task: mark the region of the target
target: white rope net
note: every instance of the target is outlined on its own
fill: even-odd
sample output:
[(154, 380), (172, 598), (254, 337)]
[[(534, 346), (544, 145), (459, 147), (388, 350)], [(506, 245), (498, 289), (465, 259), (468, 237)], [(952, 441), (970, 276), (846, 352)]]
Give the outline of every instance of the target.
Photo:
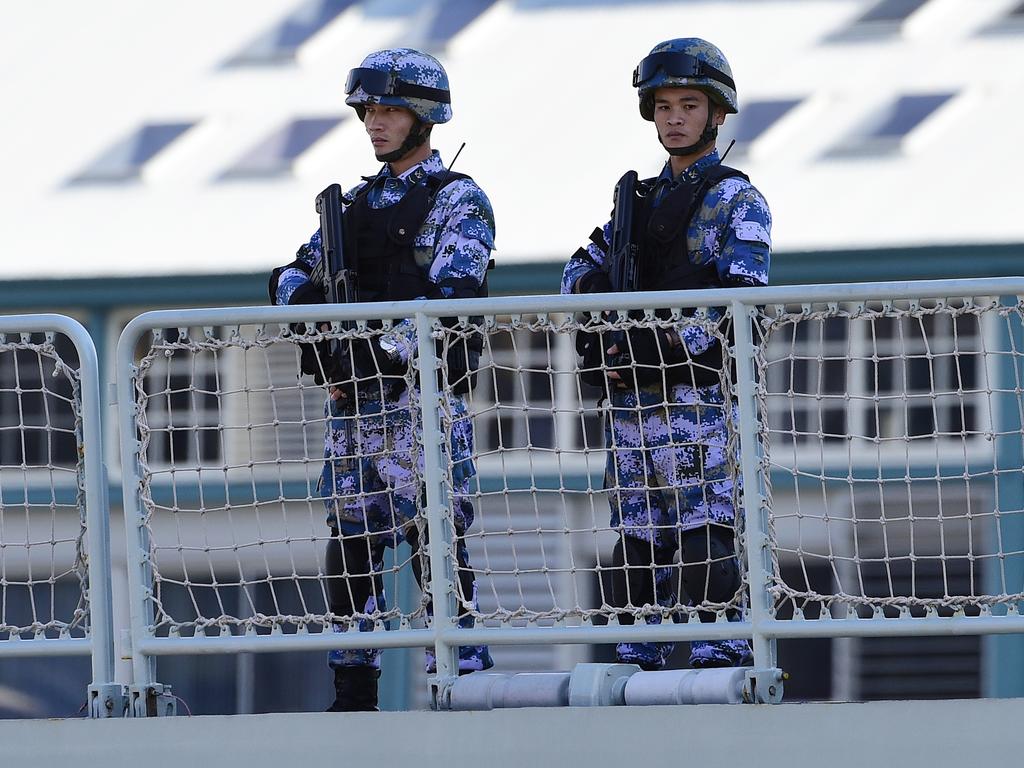
[[(475, 524), (455, 539), (464, 541), (472, 557), (471, 570), (477, 577), (478, 605), (462, 596), (462, 608), (486, 625), (544, 626), (562, 624), (686, 620), (700, 610), (720, 614), (742, 607), (742, 588), (718, 602), (685, 592), (679, 555), (683, 524), (703, 531), (704, 526), (674, 512), (720, 497), (732, 508), (739, 490), (736, 412), (705, 390), (670, 384), (677, 361), (661, 354), (647, 357), (645, 368), (654, 382), (645, 388), (644, 401), (609, 398), (616, 387), (596, 386), (581, 381), (581, 371), (605, 382), (614, 365), (578, 363), (576, 340), (584, 332), (600, 338), (601, 346), (632, 344), (629, 334), (643, 329), (696, 330), (727, 348), (728, 315), (711, 317), (701, 309), (692, 318), (677, 310), (623, 317), (614, 312), (575, 317), (560, 314), (479, 318), (439, 332), (445, 352), (482, 336), (483, 352), (474, 390), (467, 396), (474, 441), (473, 462), (478, 470), (465, 497), (475, 511)], [(624, 530), (612, 514), (616, 508), (631, 520), (630, 535), (643, 542), (638, 558), (615, 564), (612, 553)], [(732, 389), (729, 367), (707, 369), (718, 391)], [(444, 434), (458, 433), (459, 418), (446, 412)], [(625, 597), (613, 595), (613, 581), (626, 572)], [(739, 540), (731, 517), (719, 525), (729, 538)], [(727, 557), (708, 554), (702, 565), (713, 566)], [(610, 462), (610, 446), (621, 458)]]
[[(477, 603), (467, 589), (459, 589), (460, 613), (486, 624), (550, 624), (616, 620), (623, 615), (652, 620), (685, 618), (700, 609), (721, 614), (742, 604), (742, 588), (718, 602), (689, 598), (681, 588), (676, 525), (663, 519), (642, 519), (634, 525), (659, 538), (658, 560), (631, 559), (626, 567), (633, 581), (658, 581), (658, 600), (631, 593), (619, 606), (609, 598), (613, 548), (621, 532), (611, 521), (609, 494), (601, 485), (607, 459), (603, 423), (611, 409), (597, 388), (581, 384), (573, 340), (582, 323), (566, 316), (500, 317), (436, 326), (439, 357), (476, 337), (484, 346), (474, 388), (465, 398), (443, 397), (440, 436), (421, 433), (419, 389), (410, 386), (419, 364), (362, 384), (376, 389), (403, 382), (405, 396), (385, 395), (380, 413), (324, 417), (325, 387), (299, 372), (303, 346), (309, 344), (325, 367), (325, 342), (403, 335), (389, 327), (321, 330), (274, 325), (160, 329), (138, 342), (136, 392), (145, 533), (149, 540), (154, 633), (180, 636), (325, 630), (333, 623), (396, 630), (429, 622), (429, 601), (417, 587), (414, 569), (428, 571), (424, 546), (417, 553), (406, 544), (373, 554), (373, 543), (398, 533), (424, 540), (422, 444), (441, 444), (447, 457), (445, 486), (452, 501), (449, 523), (457, 574), (476, 573)], [(669, 434), (648, 446), (646, 428), (635, 447), (638, 453), (686, 457), (687, 476), (640, 475), (629, 489), (610, 479), (609, 491), (662, 495), (670, 505), (711, 491), (733, 503), (737, 483), (735, 411), (722, 402), (700, 402), (691, 403), (695, 418), (718, 421), (716, 475), (703, 477), (701, 440)], [(678, 312), (664, 319), (584, 319), (587, 331), (608, 336), (643, 327), (694, 327), (727, 344), (723, 322), (702, 312), (689, 319)], [(373, 526), (331, 532), (323, 497), (347, 510), (373, 508)], [(376, 556), (370, 602), (360, 605), (359, 568), (348, 564), (360, 551)], [(660, 393), (653, 404), (620, 406), (618, 419), (667, 418), (665, 395)], [(335, 491), (318, 489), (324, 469), (324, 436), (329, 426), (334, 445)], [(328, 549), (339, 544), (347, 559), (331, 573), (324, 565)], [(731, 372), (715, 368), (714, 379), (728, 388)], [(460, 376), (444, 376), (443, 387), (457, 388)], [(464, 544), (469, 564), (457, 554)], [(651, 365), (659, 378), (665, 366)]]
[[(344, 413), (328, 421), (324, 408), (326, 388), (299, 372), (303, 346), (318, 359), (328, 359), (313, 345), (358, 336), (360, 331), (340, 331), (335, 323), (333, 332), (273, 325), (159, 329), (138, 344), (136, 390), (145, 530), (150, 542), (154, 633), (176, 635), (322, 631), (333, 623), (367, 622), (379, 629), (395, 618), (394, 626), (407, 626), (425, 613), (423, 600), (402, 606), (394, 597), (402, 595), (401, 574), (410, 568), (408, 548), (375, 553), (371, 592), (377, 599), (372, 606), (364, 602), (344, 616), (331, 613), (331, 590), (351, 591), (352, 579), (370, 572), (345, 560), (336, 576), (325, 572), (325, 552), (334, 540), (370, 560), (367, 532), (334, 531), (327, 525), (327, 509), (320, 489), (327, 425), (348, 434), (352, 444), (338, 452), (339, 459), (357, 465), (383, 456), (383, 449), (372, 451), (360, 437), (368, 420)], [(352, 503), (372, 495), (359, 478), (343, 500)], [(383, 536), (400, 532), (399, 517), (390, 509), (391, 521), (373, 532)], [(408, 406), (389, 405), (392, 414)]]
[[(53, 333), (0, 334), (0, 641), (10, 639), (81, 638), (88, 635), (88, 566), (84, 543), (86, 530), (83, 467), (81, 462), (82, 418), (77, 355), (72, 343), (65, 336)], [(5, 646), (0, 642), (0, 656)]]
[(763, 469), (771, 480), (769, 493), (775, 573), (771, 589), (779, 609), (807, 618), (855, 618), (1016, 612), (1024, 594), (1024, 483), (1022, 479), (1022, 304), (970, 297), (939, 300), (764, 307), (759, 319), (760, 339), (756, 339)]

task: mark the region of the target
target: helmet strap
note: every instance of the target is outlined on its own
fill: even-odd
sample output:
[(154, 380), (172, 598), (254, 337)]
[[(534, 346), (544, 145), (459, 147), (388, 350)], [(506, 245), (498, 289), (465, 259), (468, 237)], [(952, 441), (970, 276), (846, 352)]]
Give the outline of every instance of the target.
[(382, 162), (389, 163), (401, 160), (424, 143), (430, 135), (432, 124), (424, 122), (417, 117), (416, 121), (400, 146), (391, 152), (382, 155), (378, 155), (377, 159)]
[(716, 142), (718, 131), (718, 126), (714, 125), (715, 103), (709, 98), (709, 106), (707, 122), (701, 135), (695, 143), (684, 147), (674, 148), (665, 147), (664, 143), (659, 132), (658, 136), (659, 141), (670, 155), (675, 156), (686, 156), (700, 152)]

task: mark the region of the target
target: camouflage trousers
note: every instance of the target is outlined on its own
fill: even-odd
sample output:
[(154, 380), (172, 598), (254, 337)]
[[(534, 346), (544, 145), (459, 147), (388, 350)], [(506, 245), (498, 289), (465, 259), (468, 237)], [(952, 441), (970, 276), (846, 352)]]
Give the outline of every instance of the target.
[[(325, 406), (326, 423), (324, 461), (319, 487), (327, 514), (327, 523), (341, 540), (357, 539), (367, 561), (358, 569), (373, 581), (373, 588), (361, 590), (366, 594), (365, 605), (353, 605), (353, 611), (366, 616), (355, 622), (360, 632), (373, 630), (374, 618), (388, 612), (381, 577), (384, 548), (397, 546), (405, 538), (418, 545), (418, 524), (423, 501), (423, 440), (417, 391), (413, 388), (388, 399), (360, 400), (356, 406), (328, 400)], [(468, 497), (470, 480), (474, 476), (472, 428), (464, 398), (449, 395), (444, 430), (448, 436), (447, 451), (452, 470), (454, 524), (456, 531), (463, 532), (473, 523), (474, 511)], [(380, 649), (352, 649), (330, 651), (330, 667), (379, 666)], [(460, 669), (483, 669), (493, 665), (486, 646), (460, 647)], [(459, 573), (472, 575), (467, 548), (461, 538), (456, 543)], [(475, 581), (470, 577), (464, 586), (465, 600), (476, 604)], [(460, 617), (460, 626), (473, 627), (472, 615)], [(425, 664), (431, 667), (433, 654), (428, 652)], [(341, 624), (333, 625), (336, 632), (346, 631)]]
[[(678, 383), (666, 395), (660, 386), (614, 392), (604, 431), (608, 453), (604, 482), (611, 510), (611, 525), (620, 535), (651, 543), (651, 551), (663, 554), (653, 562), (655, 603), (669, 609), (678, 603), (679, 567), (668, 565), (680, 547), (681, 534), (713, 524), (731, 530), (735, 525), (735, 494), (738, 489), (738, 444), (730, 445), (729, 424), (737, 420), (736, 406), (724, 397), (719, 385), (697, 388)], [(619, 661), (641, 664), (645, 669), (661, 669), (675, 648), (673, 643), (622, 643), (616, 647)], [(743, 658), (746, 641), (723, 641), (711, 644), (714, 656)], [(694, 643), (692, 660), (709, 653), (707, 643)], [(649, 616), (647, 623), (660, 623), (661, 616)]]
[[(328, 400), (325, 407), (326, 423), (324, 461), (319, 487), (327, 512), (327, 523), (347, 535), (381, 536), (390, 546), (401, 540), (401, 531), (413, 521), (421, 508), (423, 457), (420, 447), (423, 441), (417, 391), (405, 389), (394, 399), (361, 400), (356, 407)], [(470, 478), (474, 476), (472, 428), (464, 398), (449, 395), (448, 408), (451, 423), (443, 426), (448, 436), (448, 458), (452, 466), (452, 484), (456, 501), (454, 505), (455, 524), (464, 530), (472, 524), (473, 509), (466, 499)]]

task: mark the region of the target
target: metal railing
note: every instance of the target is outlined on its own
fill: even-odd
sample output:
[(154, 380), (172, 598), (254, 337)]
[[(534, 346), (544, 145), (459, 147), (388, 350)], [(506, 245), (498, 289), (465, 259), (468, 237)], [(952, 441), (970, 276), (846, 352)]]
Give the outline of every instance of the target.
[[(0, 657), (91, 656), (92, 669), (88, 708), (92, 717), (121, 716), (121, 686), (115, 683), (114, 666), (109, 513), (106, 496), (106, 471), (103, 461), (98, 365), (93, 341), (77, 321), (58, 314), (0, 316), (0, 353), (3, 431), (15, 438), (4, 443), (10, 463), (0, 462), (0, 514), (5, 518), (0, 549), (0, 572), (3, 578), (3, 615), (11, 619), (1, 623)], [(70, 615), (63, 615), (54, 592), (58, 584), (75, 584), (78, 604)], [(17, 605), (18, 595), (27, 596), (32, 619), (27, 625), (10, 616), (23, 606)], [(63, 538), (57, 533), (59, 512), (75, 517)], [(64, 360), (54, 344), (69, 341), (75, 360)], [(67, 447), (67, 457), (58, 457), (58, 444)], [(41, 558), (32, 551), (45, 550)], [(67, 424), (54, 425), (61, 418)]]
[[(127, 529), (135, 686), (138, 691), (159, 693), (153, 662), (158, 655), (433, 646), (439, 697), (456, 677), (459, 646), (482, 644), (657, 642), (743, 638), (752, 639), (756, 671), (774, 671), (776, 638), (803, 637), (1024, 633), (1020, 612), (1023, 544), (1010, 539), (1024, 514), (1019, 485), (1021, 370), (1020, 319), (1024, 280), (1018, 278), (575, 296), (539, 296), (338, 306), (265, 307), (149, 312), (134, 319), (121, 336), (117, 356), (125, 520)], [(576, 605), (549, 621), (500, 621), (473, 607), (458, 587), (450, 451), (451, 408), (436, 377), (419, 375), (425, 525), (432, 615), (393, 611), (372, 616), (370, 632), (332, 632), (323, 575), (313, 553), (302, 567), (294, 565), (299, 539), (284, 522), (282, 531), (214, 546), (208, 541), (191, 546), (209, 562), (241, 572), (231, 584), (247, 596), (258, 580), (278, 605), (280, 580), (310, 578), (322, 611), (311, 611), (300, 589), (303, 611), (270, 616), (253, 607), (245, 617), (224, 607), (215, 565), (204, 583), (190, 575), (190, 556), (181, 556), (178, 575), (166, 578), (157, 557), (190, 548), (160, 540), (160, 515), (210, 514), (203, 501), (190, 511), (183, 502), (189, 483), (200, 497), (220, 484), (215, 511), (234, 521), (243, 507), (262, 527), (274, 508), (286, 519), (298, 505), (303, 521), (315, 517), (319, 496), (311, 487), (310, 472), (324, 460), (306, 450), (288, 475), (288, 456), (259, 460), (255, 454), (203, 464), (201, 425), (147, 424), (144, 403), (163, 396), (169, 414), (173, 397), (187, 390), (227, 399), (269, 398), (278, 407), (276, 384), (227, 386), (217, 376), (218, 361), (283, 344), (296, 364), (298, 344), (387, 332), (365, 322), (405, 317), (416, 330), (419, 372), (443, 368), (437, 347), (454, 334), (528, 328), (555, 336), (574, 332), (573, 312), (595, 321), (621, 310), (620, 324), (630, 311), (648, 311), (639, 322), (658, 323), (654, 310), (672, 309), (671, 322), (708, 325), (708, 309), (717, 308), (732, 320), (735, 380), (731, 382), (739, 420), (731, 427), (739, 449), (743, 527), (740, 547), (748, 605), (740, 621), (701, 621), (619, 624), (613, 610), (606, 625), (595, 626)], [(959, 473), (927, 475), (940, 498), (954, 479), (990, 489), (997, 502), (982, 515), (967, 502), (967, 526), (982, 525), (1000, 542), (993, 548), (974, 547), (968, 531), (966, 550), (930, 556), (914, 550), (866, 554), (862, 533), (872, 525), (887, 530), (921, 521), (913, 513), (893, 520), (885, 509), (861, 520), (854, 509), (842, 522), (851, 554), (838, 547), (834, 479), (859, 490), (851, 461), (833, 476), (821, 444), (843, 440), (819, 428), (772, 427), (772, 398), (785, 398), (811, 413), (832, 396), (822, 385), (826, 363), (878, 366), (896, 359), (905, 379), (901, 388), (841, 391), (835, 397), (885, 416), (888, 402), (902, 402), (902, 421), (910, 423), (916, 398), (931, 399), (933, 414), (959, 396), (981, 397), (989, 411), (953, 436), (965, 457)], [(817, 385), (794, 385), (795, 366), (785, 391), (772, 392), (765, 357), (779, 318), (818, 324), (824, 315), (848, 323), (904, 323), (930, 328), (921, 318), (937, 313), (957, 328), (964, 312), (975, 320), (987, 346), (980, 350), (915, 351), (879, 356), (877, 349), (833, 358), (817, 349), (792, 357), (819, 371)], [(824, 512), (796, 514), (799, 537), (815, 535), (825, 542), (822, 552), (811, 552), (802, 541), (780, 544), (778, 505), (792, 501), (773, 494), (772, 477), (779, 475), (818, 484)], [(991, 588), (929, 598), (915, 581), (922, 562), (931, 558), (947, 578), (947, 560), (984, 563)], [(217, 389), (171, 384), (148, 390), (140, 364), (181, 353), (208, 360)], [(897, 437), (864, 433), (861, 442), (901, 452), (897, 474), (913, 495), (921, 481), (914, 457), (928, 436), (906, 425)], [(833, 569), (838, 586), (832, 593), (793, 588), (780, 576), (780, 553), (792, 560), (813, 556)], [(197, 618), (175, 623), (164, 600), (172, 587), (196, 595), (201, 587), (217, 598), (219, 615), (205, 616), (193, 597)], [(191, 428), (189, 461), (151, 466), (143, 444), (158, 432), (173, 455), (175, 440)], [(204, 425), (220, 436), (223, 456), (246, 429), (271, 435), (284, 424), (276, 415), (259, 425), (227, 422)], [(861, 580), (873, 568), (880, 568), (891, 594), (848, 590), (844, 568)], [(588, 479), (597, 448), (584, 446), (574, 458), (588, 504), (601, 494)], [(814, 472), (772, 457), (779, 434), (793, 439), (792, 456), (817, 455)], [(933, 359), (946, 355), (962, 380), (956, 392), (939, 385)], [(818, 604), (817, 616), (802, 603), (792, 620), (776, 618), (779, 601), (795, 599)], [(930, 390), (917, 393), (907, 377), (921, 366), (929, 370)], [(244, 574), (246, 553), (268, 562), (259, 580)], [(308, 444), (307, 428), (323, 429), (324, 422), (304, 416), (293, 424)], [(284, 572), (266, 558), (270, 542), (283, 545)], [(459, 611), (479, 614), (477, 627), (459, 626)], [(904, 564), (910, 572), (907, 600), (897, 593)], [(988, 383), (976, 386), (965, 379), (968, 362)], [(554, 493), (568, 498), (570, 483), (560, 473)], [(933, 415), (935, 442), (950, 438)], [(787, 336), (787, 344), (806, 343), (802, 329)], [(529, 475), (524, 490), (535, 495), (540, 487)], [(694, 617), (694, 608), (680, 603), (673, 610)], [(314, 550), (323, 537), (305, 533)], [(940, 522), (937, 536), (945, 547), (947, 535)], [(550, 377), (577, 375), (548, 368)], [(179, 329), (170, 343), (162, 329)], [(205, 409), (192, 398), (191, 414)], [(239, 504), (230, 494), (246, 488)], [(513, 468), (533, 467), (528, 457)], [(969, 298), (1012, 296), (1006, 301)], [(887, 491), (880, 473), (874, 484)]]

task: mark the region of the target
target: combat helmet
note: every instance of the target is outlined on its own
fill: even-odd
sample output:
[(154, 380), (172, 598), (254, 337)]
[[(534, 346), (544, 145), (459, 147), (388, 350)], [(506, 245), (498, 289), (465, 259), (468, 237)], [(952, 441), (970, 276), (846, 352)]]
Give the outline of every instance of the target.
[(727, 113), (737, 113), (739, 109), (735, 85), (729, 63), (718, 47), (700, 38), (681, 38), (663, 42), (654, 47), (648, 56), (642, 60), (633, 72), (633, 84), (638, 90), (640, 113), (645, 120), (653, 121), (653, 94), (658, 87), (687, 87), (701, 89), (719, 106), (723, 107)]
[(407, 108), (424, 124), (446, 124), (452, 117), (448, 76), (439, 61), (428, 54), (409, 48), (391, 48), (371, 53), (364, 59), (359, 67), (350, 71), (345, 87), (346, 97), (345, 103), (353, 107), (362, 120), (365, 115), (365, 106), (377, 104)]
[[(633, 72), (633, 84), (638, 90), (640, 114), (648, 121), (654, 121), (654, 94), (656, 89), (667, 87), (685, 87), (698, 89), (706, 93), (712, 105), (722, 107), (727, 114), (739, 112), (735, 84), (728, 61), (716, 46), (700, 38), (679, 38), (660, 43), (642, 60)], [(716, 140), (718, 129), (714, 122), (714, 110), (709, 108), (706, 124), (699, 139), (688, 147), (665, 147), (670, 154), (678, 156), (690, 155), (705, 149)]]

